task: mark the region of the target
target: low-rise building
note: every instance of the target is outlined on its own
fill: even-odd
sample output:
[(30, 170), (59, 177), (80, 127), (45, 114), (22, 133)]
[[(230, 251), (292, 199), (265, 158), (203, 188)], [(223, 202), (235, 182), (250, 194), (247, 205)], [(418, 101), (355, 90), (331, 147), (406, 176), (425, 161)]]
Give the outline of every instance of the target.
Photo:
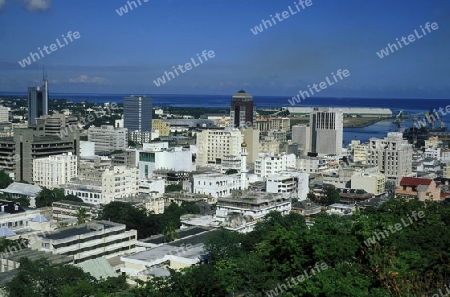
[(296, 167), (296, 156), (293, 154), (289, 154), (260, 153), (258, 158), (255, 162), (255, 174), (262, 178), (267, 178), (267, 176), (272, 174), (276, 174), (281, 171), (284, 171), (290, 168), (292, 169)]
[(429, 200), (440, 201), (441, 199), (441, 190), (440, 186), (437, 186), (435, 181), (431, 179), (420, 178), (410, 177), (403, 177), (400, 182), (400, 185), (395, 191), (396, 198), (397, 197), (408, 199), (418, 198), (421, 201)]
[(116, 128), (111, 125), (103, 125), (100, 127), (95, 127), (93, 126), (88, 129), (88, 140), (95, 143), (95, 153), (105, 153), (112, 152), (118, 150), (125, 150), (128, 145), (128, 138), (127, 140), (128, 129), (124, 128)]
[(69, 221), (73, 220), (74, 221), (78, 219), (78, 214), (80, 209), (84, 209), (86, 213), (86, 219), (89, 221), (96, 218), (100, 214), (102, 209), (99, 205), (95, 205), (81, 202), (70, 201), (66, 200), (60, 200), (62, 201), (52, 202), (52, 219), (56, 221)]
[(31, 243), (33, 249), (61, 255), (73, 256), (75, 264), (88, 260), (102, 257), (109, 258), (126, 254), (130, 254), (135, 251), (137, 236), (137, 231), (132, 229), (127, 231), (125, 225), (104, 221), (94, 221), (82, 224), (75, 227), (68, 227), (52, 232), (38, 236), (37, 240)]
[(197, 174), (193, 176), (193, 193), (198, 194), (209, 195), (215, 198), (223, 197), (227, 197), (232, 194), (232, 190), (236, 190), (241, 188), (241, 174), (231, 174), (229, 175), (217, 173), (211, 174)]
[(328, 206), (328, 208), (327, 213), (331, 214), (344, 215), (351, 215), (356, 209), (357, 208), (353, 205), (343, 204), (339, 203), (335, 203)]
[(351, 178), (351, 189), (361, 189), (367, 192), (367, 193), (371, 193), (377, 196), (385, 193), (385, 186), (386, 180), (385, 175), (378, 172), (357, 171)]
[(158, 130), (160, 136), (169, 136), (170, 134), (170, 124), (160, 119), (152, 119), (152, 130)]
[(324, 170), (328, 169), (328, 162), (325, 158), (311, 157), (303, 157), (298, 159), (297, 158), (296, 167), (297, 169), (302, 172), (309, 173), (319, 173), (324, 171)]
[(220, 221), (225, 221), (229, 215), (238, 214), (245, 216), (249, 216), (254, 220), (259, 220), (270, 212), (273, 211), (277, 211), (284, 215), (289, 213), (291, 210), (291, 200), (290, 195), (285, 193), (271, 194), (262, 192), (246, 191), (238, 191), (233, 193), (233, 196), (226, 198), (218, 198), (216, 209), (216, 218)]

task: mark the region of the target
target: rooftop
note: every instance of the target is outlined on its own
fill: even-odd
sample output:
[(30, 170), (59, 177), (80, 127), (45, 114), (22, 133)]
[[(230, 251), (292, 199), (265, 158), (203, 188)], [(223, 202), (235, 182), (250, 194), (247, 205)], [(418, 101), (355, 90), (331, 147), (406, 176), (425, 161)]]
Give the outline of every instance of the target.
[(43, 236), (44, 239), (54, 240), (58, 240), (72, 237), (92, 233), (97, 232), (102, 230), (119, 226), (125, 226), (125, 225), (104, 221), (97, 221), (93, 222), (86, 223), (75, 227), (67, 227)]
[(413, 186), (426, 185), (430, 185), (432, 181), (431, 179), (420, 178), (410, 177), (404, 177), (401, 179), (400, 186)]

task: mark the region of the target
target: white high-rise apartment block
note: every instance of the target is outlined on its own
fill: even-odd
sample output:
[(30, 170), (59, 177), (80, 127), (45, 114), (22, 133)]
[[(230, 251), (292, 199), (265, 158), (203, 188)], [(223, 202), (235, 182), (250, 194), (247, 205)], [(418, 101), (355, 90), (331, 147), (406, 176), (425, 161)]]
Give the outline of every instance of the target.
[(83, 180), (75, 179), (67, 183), (63, 186), (65, 195), (74, 195), (82, 199), (84, 203), (97, 204), (107, 204), (113, 201), (121, 200), (125, 200), (137, 195), (139, 190), (138, 169), (136, 168), (128, 168), (125, 166), (114, 166), (107, 170), (92, 170), (91, 174)]
[(45, 158), (39, 158), (33, 160), (33, 182), (38, 185), (47, 188), (52, 189), (68, 182), (73, 178), (77, 176), (77, 156), (69, 152), (68, 154), (56, 155), (49, 156)]
[(197, 134), (197, 155), (196, 164), (197, 166), (220, 165), (222, 160), (226, 156), (240, 156), (241, 150), (241, 143), (243, 143), (243, 136), (238, 129), (233, 129), (227, 128), (224, 130), (205, 130)]
[(9, 122), (9, 118), (10, 108), (8, 107), (0, 106), (0, 122)]
[(100, 127), (90, 127), (88, 130), (88, 141), (95, 142), (95, 152), (110, 152), (116, 150), (124, 150), (128, 147), (128, 142), (127, 135), (128, 129), (124, 128), (116, 128), (111, 125), (103, 125)]
[(341, 155), (343, 143), (343, 113), (341, 110), (337, 111), (333, 111), (328, 108), (314, 108), (313, 112), (310, 116), (311, 140), (311, 151), (323, 155), (332, 154)]
[(395, 181), (397, 185), (402, 177), (409, 175), (412, 171), (412, 159), (413, 149), (412, 144), (409, 144), (408, 141), (403, 139), (403, 134), (400, 132), (390, 132), (384, 139), (372, 138), (370, 140), (368, 151), (368, 165), (377, 166), (380, 171), (385, 175), (387, 180)]
[(254, 171), (256, 175), (260, 177), (265, 178), (269, 175), (276, 174), (289, 168), (296, 168), (296, 156), (293, 154), (289, 154), (281, 153), (283, 154), (265, 153), (260, 153), (258, 158), (255, 163)]

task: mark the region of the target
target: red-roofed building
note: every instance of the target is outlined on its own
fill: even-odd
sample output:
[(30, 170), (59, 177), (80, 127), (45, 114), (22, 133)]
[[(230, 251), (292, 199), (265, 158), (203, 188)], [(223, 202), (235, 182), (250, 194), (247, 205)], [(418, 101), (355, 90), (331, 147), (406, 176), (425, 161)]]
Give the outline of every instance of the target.
[(430, 179), (411, 177), (403, 177), (400, 182), (400, 186), (395, 190), (396, 197), (404, 198), (406, 199), (417, 198), (421, 201), (428, 200), (432, 200), (437, 201), (441, 200), (441, 188), (437, 186), (434, 180)]

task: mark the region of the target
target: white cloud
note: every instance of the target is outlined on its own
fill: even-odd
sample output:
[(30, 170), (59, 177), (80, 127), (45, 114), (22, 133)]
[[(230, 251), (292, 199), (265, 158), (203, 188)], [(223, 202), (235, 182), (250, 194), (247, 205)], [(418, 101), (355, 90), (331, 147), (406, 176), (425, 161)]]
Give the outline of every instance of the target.
[[(30, 11), (46, 11), (50, 9), (52, 2), (52, 0), (15, 0), (26, 4), (26, 9)], [(0, 0), (0, 2), (2, 1), (6, 1), (4, 0)]]
[(92, 77), (92, 78), (84, 74), (81, 75), (75, 78), (70, 78), (68, 82), (73, 83), (80, 83), (97, 84), (102, 85), (111, 84), (108, 79), (101, 77)]
[(0, 9), (4, 6), (5, 2), (5, 0), (0, 0)]

